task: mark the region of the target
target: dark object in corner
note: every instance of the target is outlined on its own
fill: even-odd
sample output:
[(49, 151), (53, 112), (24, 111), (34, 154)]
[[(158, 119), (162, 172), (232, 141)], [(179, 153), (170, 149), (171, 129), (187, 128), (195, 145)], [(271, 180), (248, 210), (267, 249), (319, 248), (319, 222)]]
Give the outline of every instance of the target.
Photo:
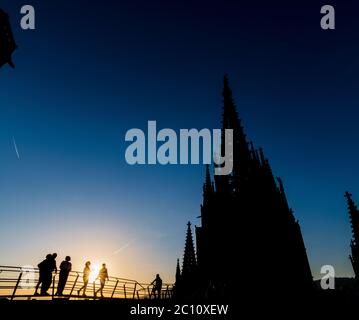
[(9, 64), (13, 69), (15, 66), (12, 60), (12, 53), (16, 50), (17, 46), (14, 39), (9, 20), (9, 18), (8, 14), (1, 9), (0, 10), (0, 69), (5, 63)]

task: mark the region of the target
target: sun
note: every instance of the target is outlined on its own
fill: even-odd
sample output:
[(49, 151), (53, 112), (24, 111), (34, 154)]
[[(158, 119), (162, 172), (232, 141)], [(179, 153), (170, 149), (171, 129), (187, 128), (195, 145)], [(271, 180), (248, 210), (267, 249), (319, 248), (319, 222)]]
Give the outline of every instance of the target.
[(91, 270), (89, 278), (89, 282), (92, 283), (95, 281), (99, 273), (100, 268), (100, 264), (99, 263), (95, 263), (90, 266)]

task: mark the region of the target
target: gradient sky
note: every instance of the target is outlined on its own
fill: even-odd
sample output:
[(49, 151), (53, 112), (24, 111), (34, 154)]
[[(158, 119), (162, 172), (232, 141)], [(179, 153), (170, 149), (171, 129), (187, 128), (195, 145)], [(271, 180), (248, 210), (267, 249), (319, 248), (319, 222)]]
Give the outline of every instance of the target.
[[(158, 128), (220, 128), (222, 77), (228, 72), (238, 108), (249, 137), (259, 146), (263, 147), (275, 174), (283, 178), (290, 204), (301, 224), (313, 275), (318, 278), (321, 265), (328, 264), (335, 266), (338, 276), (353, 275), (349, 260), (350, 227), (343, 194), (348, 189), (359, 203), (358, 147), (359, 91), (359, 7), (354, 1), (302, 1), (298, 2), (260, 1), (250, 4), (246, 1), (93, 1), (87, 0), (65, 1), (27, 1), (36, 8), (36, 31), (23, 31), (19, 25), (22, 0), (4, 0), (0, 6), (10, 14), (14, 33), (19, 48), (13, 56), (16, 69), (5, 66), (0, 71), (0, 265), (36, 265), (48, 252), (57, 252), (60, 259), (71, 254), (75, 269), (81, 269), (84, 261), (107, 262), (111, 275), (149, 281), (158, 271), (165, 281), (173, 281), (177, 256), (182, 257), (187, 220), (198, 223), (204, 169), (201, 165), (185, 166), (128, 166), (124, 158), (126, 144), (124, 138), (127, 130), (136, 127), (145, 129), (148, 120), (157, 120)], [(336, 30), (324, 31), (320, 28), (320, 6), (331, 3), (336, 8)], [(17, 145), (20, 157), (15, 153), (13, 138)]]

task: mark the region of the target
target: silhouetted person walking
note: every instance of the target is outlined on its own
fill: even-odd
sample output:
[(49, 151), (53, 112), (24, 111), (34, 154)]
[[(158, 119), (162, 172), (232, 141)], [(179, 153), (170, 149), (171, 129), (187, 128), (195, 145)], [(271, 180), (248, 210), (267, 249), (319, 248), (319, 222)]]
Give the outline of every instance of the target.
[(66, 256), (65, 260), (60, 264), (59, 283), (58, 281), (57, 295), (63, 295), (63, 291), (65, 287), (68, 277), (69, 274), (72, 268), (72, 265), (70, 261), (72, 259), (68, 256)]
[(87, 261), (85, 265), (85, 267), (83, 271), (83, 281), (84, 285), (78, 290), (78, 294), (79, 296), (82, 289), (83, 291), (83, 296), (86, 296), (86, 291), (89, 280), (91, 270), (90, 269), (90, 265), (91, 265), (90, 261)]
[(44, 274), (44, 278), (42, 282), (41, 290), (41, 294), (44, 295), (48, 295), (48, 293), (47, 292), (51, 284), (52, 280), (52, 273), (54, 270), (56, 274), (57, 272), (56, 260), (57, 254), (55, 253), (51, 255), (51, 256), (47, 261), (47, 262), (45, 265)]
[(157, 298), (160, 299), (161, 295), (162, 284), (162, 280), (159, 275), (160, 274), (157, 274), (155, 279), (154, 280), (151, 284), (153, 285), (152, 291), (152, 295), (153, 293), (156, 298), (156, 291), (157, 293)]
[[(35, 292), (34, 295), (38, 295), (38, 289), (41, 283), (42, 285), (46, 276), (46, 273), (49, 268), (50, 264), (50, 261), (53, 255), (49, 254), (45, 257), (47, 258), (38, 264), (39, 272), (39, 279), (37, 284), (35, 288)], [(41, 291), (42, 293), (42, 290)]]
[(100, 290), (101, 293), (101, 298), (103, 298), (103, 289), (105, 285), (106, 279), (109, 280), (109, 278), (108, 273), (105, 262), (104, 264), (103, 262), (102, 267), (99, 272), (99, 274), (97, 278), (99, 278), (101, 284), (99, 289), (95, 292), (95, 297)]

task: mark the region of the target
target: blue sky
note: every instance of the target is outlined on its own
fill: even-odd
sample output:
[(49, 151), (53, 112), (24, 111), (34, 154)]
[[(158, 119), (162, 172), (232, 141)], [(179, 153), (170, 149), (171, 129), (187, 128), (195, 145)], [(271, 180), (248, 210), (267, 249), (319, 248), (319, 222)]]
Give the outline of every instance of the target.
[[(13, 56), (16, 68), (3, 67), (0, 71), (0, 263), (4, 265), (36, 264), (49, 252), (59, 252), (59, 259), (69, 254), (78, 270), (87, 259), (100, 262), (107, 261), (111, 274), (148, 281), (159, 271), (168, 282), (173, 280), (177, 257), (182, 255), (187, 220), (198, 223), (204, 168), (200, 166), (129, 166), (124, 160), (126, 130), (137, 127), (145, 129), (148, 120), (156, 120), (158, 128), (220, 128), (222, 77), (228, 72), (239, 112), (251, 140), (263, 147), (275, 173), (283, 178), (290, 204), (301, 224), (313, 274), (317, 277), (323, 264), (332, 264), (340, 276), (352, 275), (349, 254), (350, 228), (343, 194), (348, 189), (359, 202), (358, 99), (358, 37), (354, 1), (330, 1), (336, 8), (336, 30), (324, 31), (319, 27), (321, 1), (302, 2), (296, 6), (283, 3), (255, 5), (230, 2), (173, 2), (165, 4), (158, 1), (29, 1), (36, 9), (36, 30), (23, 31), (19, 26), (21, 1), (4, 1), (0, 5), (10, 14), (16, 41), (20, 47)], [(13, 144), (14, 138), (21, 156), (18, 160)]]

